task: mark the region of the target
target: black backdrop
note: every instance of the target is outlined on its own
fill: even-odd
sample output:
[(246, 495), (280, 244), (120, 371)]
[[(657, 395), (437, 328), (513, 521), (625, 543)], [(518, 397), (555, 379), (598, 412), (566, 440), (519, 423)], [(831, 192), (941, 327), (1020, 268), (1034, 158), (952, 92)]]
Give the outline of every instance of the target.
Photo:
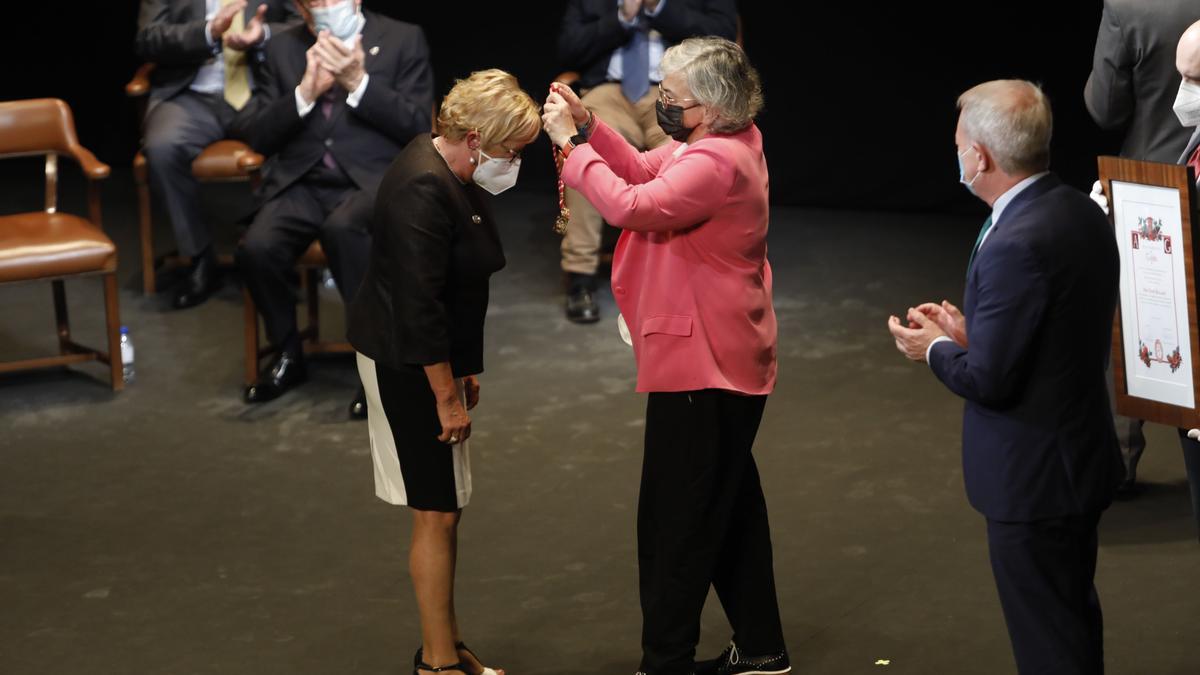
[[(767, 106), (759, 121), (765, 135), (774, 203), (889, 210), (952, 210), (979, 208), (958, 184), (953, 136), (956, 94), (977, 82), (1002, 77), (1022, 77), (1043, 83), (1056, 109), (1054, 167), (1070, 182), (1085, 189), (1095, 176), (1095, 154), (1114, 150), (1117, 138), (1096, 129), (1081, 103), (1100, 15), (1101, 0), (1011, 0), (967, 3), (819, 2), (740, 0), (746, 48), (763, 75)], [(0, 99), (58, 96), (73, 106), (82, 142), (115, 167), (128, 166), (136, 147), (135, 106), (123, 97), (123, 85), (138, 64), (131, 48), (137, 13), (137, 0), (52, 0), (34, 4), (13, 3), (18, 12), (1, 41)], [(553, 0), (440, 1), (366, 0), (367, 8), (422, 25), (431, 44), (439, 98), (456, 78), (483, 67), (501, 67), (516, 74), (527, 89), (540, 99), (549, 81), (561, 68), (554, 55), (555, 34), (564, 4)], [(520, 188), (553, 190), (549, 147), (544, 139), (528, 150)]]

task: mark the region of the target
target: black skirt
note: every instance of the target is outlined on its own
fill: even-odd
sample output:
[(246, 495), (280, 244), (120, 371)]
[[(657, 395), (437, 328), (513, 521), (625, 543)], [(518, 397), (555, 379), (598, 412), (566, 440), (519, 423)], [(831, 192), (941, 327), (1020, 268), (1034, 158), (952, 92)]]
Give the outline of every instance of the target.
[[(368, 405), (368, 421), (377, 497), (391, 504), (405, 505), (418, 510), (453, 512), (467, 506), (471, 493), (471, 476), (467, 441), (450, 445), (437, 440), (442, 430), (433, 393), (423, 369), (419, 367), (391, 368), (358, 353), (357, 362)], [(459, 395), (463, 396), (463, 386), (459, 380)]]

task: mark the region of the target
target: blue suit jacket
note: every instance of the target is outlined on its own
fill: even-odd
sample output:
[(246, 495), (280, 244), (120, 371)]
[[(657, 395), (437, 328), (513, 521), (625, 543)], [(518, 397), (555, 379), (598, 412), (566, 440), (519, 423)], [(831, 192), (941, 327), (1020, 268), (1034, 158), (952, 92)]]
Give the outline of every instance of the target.
[(1047, 174), (1013, 198), (978, 253), (968, 275), (963, 305), (970, 349), (943, 341), (932, 348), (929, 362), (936, 376), (953, 392), (964, 398), (963, 459), (966, 491), (972, 506), (992, 520), (1019, 522), (1097, 512), (1107, 507), (1124, 472), (1109, 407), (1105, 376), (1119, 284), (1119, 258), (1111, 227), (1100, 210), (1083, 194)]

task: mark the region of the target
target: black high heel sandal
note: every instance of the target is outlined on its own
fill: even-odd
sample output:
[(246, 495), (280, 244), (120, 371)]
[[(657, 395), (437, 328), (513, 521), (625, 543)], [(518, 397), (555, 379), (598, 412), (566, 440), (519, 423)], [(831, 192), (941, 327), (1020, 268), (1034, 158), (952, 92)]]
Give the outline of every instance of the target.
[(465, 663), (458, 663), (450, 665), (438, 667), (434, 667), (422, 662), (418, 662), (415, 666), (414, 671), (414, 675), (421, 675), (419, 671), (425, 671), (435, 673), (440, 673), (454, 671), (459, 671), (465, 675), (469, 672)]
[[(497, 675), (497, 671), (489, 667), (484, 666), (480, 673), (472, 673), (465, 667), (465, 663), (460, 663), (453, 666), (446, 666), (441, 670), (453, 670), (457, 667), (464, 673), (468, 675)], [(423, 647), (420, 647), (414, 655), (414, 675), (420, 675), (415, 672), (418, 669), (430, 670), (434, 673), (442, 671), (430, 668), (427, 664), (423, 664)], [(465, 643), (460, 641), (455, 644), (456, 650), (465, 651), (478, 661), (478, 657)]]

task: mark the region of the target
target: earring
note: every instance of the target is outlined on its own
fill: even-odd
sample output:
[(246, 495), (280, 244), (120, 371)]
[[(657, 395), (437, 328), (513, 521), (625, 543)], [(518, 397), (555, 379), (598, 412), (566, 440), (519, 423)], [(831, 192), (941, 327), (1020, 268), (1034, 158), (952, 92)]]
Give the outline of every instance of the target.
[(474, 157), (469, 157), (469, 163), (472, 165), (476, 165), (477, 161)]

